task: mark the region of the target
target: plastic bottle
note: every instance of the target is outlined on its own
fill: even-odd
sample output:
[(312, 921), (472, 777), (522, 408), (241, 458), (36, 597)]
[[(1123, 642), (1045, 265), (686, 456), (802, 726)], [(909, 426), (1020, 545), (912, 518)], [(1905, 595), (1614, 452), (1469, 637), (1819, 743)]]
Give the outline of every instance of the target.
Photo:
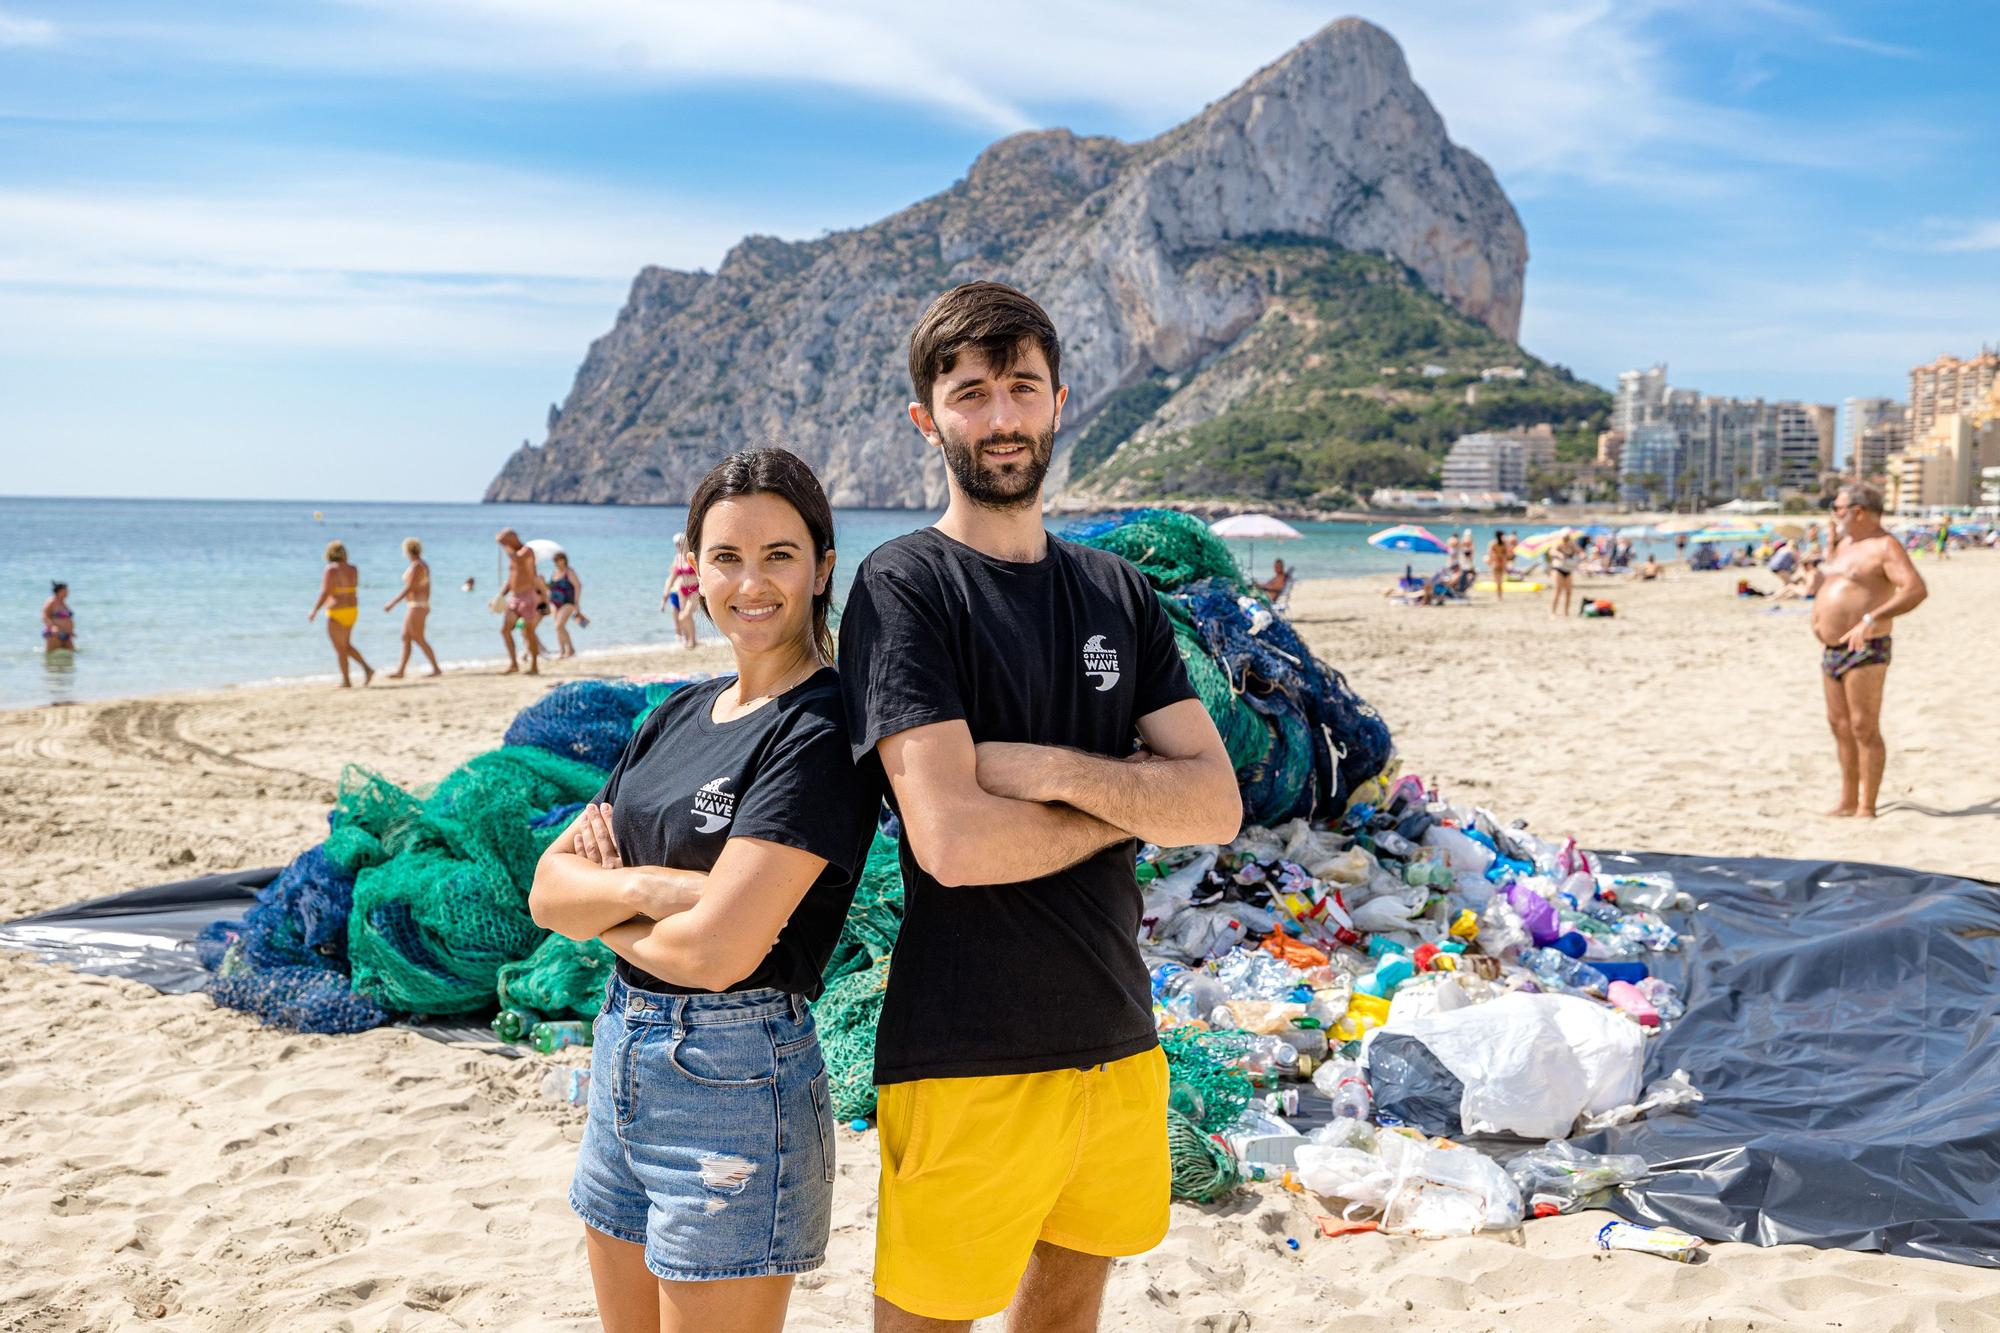
[(1419, 848), (1406, 838), (1392, 830), (1386, 830), (1372, 834), (1372, 839), (1377, 850), (1381, 853), (1401, 859), (1413, 858), (1418, 854)]
[(590, 1070), (576, 1065), (547, 1070), (540, 1083), (540, 1092), (543, 1097), (576, 1105), (584, 1105), (588, 1101), (590, 1082)]
[(1526, 954), (1523, 960), (1545, 989), (1567, 993), (1579, 993), (1605, 996), (1610, 984), (1603, 974), (1591, 966), (1552, 949), (1538, 948)]
[(541, 1016), (528, 1009), (517, 1007), (508, 1007), (500, 1010), (491, 1021), (491, 1029), (497, 1038), (509, 1042), (520, 1042), (526, 1040), (529, 1032), (535, 1024), (543, 1021)]
[(547, 1054), (570, 1045), (589, 1046), (592, 1042), (592, 1029), (591, 1024), (576, 1020), (546, 1020), (533, 1025), (529, 1032), (529, 1042), (538, 1053)]
[(1634, 984), (1638, 990), (1654, 1008), (1663, 1022), (1672, 1022), (1680, 1018), (1685, 1012), (1685, 1005), (1677, 990), (1670, 982), (1658, 977), (1648, 977)]
[(1163, 1006), (1178, 1018), (1189, 1021), (1208, 1014), (1230, 999), (1229, 991), (1216, 978), (1204, 972), (1169, 964), (1155, 970), (1154, 994)]
[(1351, 1060), (1332, 1060), (1321, 1066), (1313, 1075), (1313, 1086), (1333, 1102), (1333, 1114), (1337, 1117), (1366, 1121), (1371, 1117), (1373, 1105), (1372, 1094), (1360, 1066)]
[(1620, 980), (1611, 982), (1606, 989), (1606, 998), (1611, 1004), (1631, 1017), (1643, 1027), (1658, 1028), (1661, 1024), (1660, 1016), (1641, 991), (1632, 983)]

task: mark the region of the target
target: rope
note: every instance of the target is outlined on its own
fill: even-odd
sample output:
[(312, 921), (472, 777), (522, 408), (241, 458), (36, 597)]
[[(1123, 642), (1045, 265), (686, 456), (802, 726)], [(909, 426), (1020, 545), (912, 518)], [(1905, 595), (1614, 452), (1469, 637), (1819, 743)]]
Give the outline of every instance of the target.
[(1241, 1180), (1234, 1155), (1227, 1146), (1203, 1131), (1178, 1111), (1170, 1107), (1167, 1112), (1172, 1197), (1210, 1203), (1234, 1189)]

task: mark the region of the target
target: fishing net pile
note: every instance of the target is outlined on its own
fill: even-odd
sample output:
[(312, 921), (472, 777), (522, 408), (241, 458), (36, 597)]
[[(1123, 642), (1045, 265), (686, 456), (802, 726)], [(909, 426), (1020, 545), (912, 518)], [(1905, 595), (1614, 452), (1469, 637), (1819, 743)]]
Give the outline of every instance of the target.
[(1238, 775), (1248, 823), (1272, 826), (1297, 818), (1321, 819), (1339, 816), (1356, 789), (1388, 768), (1393, 752), (1388, 726), (1349, 686), (1340, 672), (1315, 658), (1291, 626), (1248, 593), (1228, 548), (1198, 518), (1172, 511), (1138, 510), (1082, 524), (1065, 534), (1072, 540), (1123, 556), (1145, 574), (1173, 623), (1177, 644), (1195, 690), (1218, 727)]
[(594, 795), (636, 726), (679, 682), (571, 682), (558, 687), (514, 718), (500, 748), (476, 756), (430, 789), (415, 792), (353, 765), (343, 772), (326, 839), (289, 864), (241, 921), (216, 923), (205, 930), (197, 948), (216, 1003), (256, 1014), (268, 1023), (303, 1031), (352, 1033), (402, 1017), (484, 1014), (511, 1000), (552, 1015), (589, 1016), (598, 1007), (611, 954), (602, 944), (555, 937), (534, 924), (526, 906), (535, 863), (584, 801)]

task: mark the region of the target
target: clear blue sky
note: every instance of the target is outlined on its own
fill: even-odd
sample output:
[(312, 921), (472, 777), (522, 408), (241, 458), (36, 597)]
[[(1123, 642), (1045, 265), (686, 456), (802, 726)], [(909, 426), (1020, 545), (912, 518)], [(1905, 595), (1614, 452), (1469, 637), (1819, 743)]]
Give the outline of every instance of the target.
[[(1180, 121), (1346, 9), (1256, 0), (1219, 10), (1210, 0), (1024, 3), (967, 11), (910, 2), (823, 6), (799, 0), (295, 0), (291, 3), (0, 1), (0, 493), (470, 500), (561, 397), (588, 342), (606, 330), (641, 264), (711, 268), (746, 231), (797, 237), (864, 223), (950, 184), (993, 137), (1043, 125), (1143, 139)], [(1526, 223), (1531, 249), (1523, 343), (1605, 385), (1621, 368), (1666, 359), (1674, 382), (1716, 392), (1834, 401), (1851, 394), (1901, 394), (1909, 364), (2000, 339), (2000, 16), (1983, 3), (1809, 4), (1802, 0), (1407, 0), (1355, 7), (1393, 32), (1456, 139), (1491, 162)]]

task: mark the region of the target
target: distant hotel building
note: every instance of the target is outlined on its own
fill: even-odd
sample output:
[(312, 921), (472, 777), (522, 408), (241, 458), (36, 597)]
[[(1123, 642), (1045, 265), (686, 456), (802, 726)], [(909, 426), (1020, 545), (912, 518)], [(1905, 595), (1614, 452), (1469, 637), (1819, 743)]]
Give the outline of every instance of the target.
[(1848, 397), (1841, 405), (1838, 460), (1840, 466), (1864, 476), (1880, 474), (1880, 459), (1872, 472), (1862, 468), (1861, 438), (1869, 429), (1893, 421), (1904, 421), (1907, 416), (1907, 405), (1892, 399), (1877, 397)]
[(1968, 507), (1980, 504), (1984, 467), (2000, 462), (2000, 420), (1976, 426), (1969, 413), (1953, 412), (1938, 415), (1927, 430), (1906, 449), (1890, 457), (1887, 462), (1888, 490), (1886, 499), (1891, 512), (1943, 507)]
[(1531, 429), (1501, 433), (1483, 432), (1458, 437), (1442, 465), (1442, 491), (1447, 494), (1510, 493), (1517, 496), (1527, 495), (1529, 471), (1550, 465), (1555, 459), (1555, 440), (1552, 426), (1545, 422)]
[[(1691, 488), (1712, 501), (1750, 491), (1769, 497), (1782, 490), (1816, 492), (1821, 473), (1832, 468), (1836, 412), (1830, 405), (1718, 397), (1668, 385), (1666, 365), (1621, 373), (1613, 414), (1613, 433), (1624, 436), (1619, 461), (1622, 491), (1629, 499), (1642, 499), (1644, 490), (1634, 479), (1653, 473), (1663, 480), (1656, 489), (1661, 498), (1679, 498)], [(1665, 427), (1675, 438), (1671, 449), (1662, 433), (1647, 427)], [(1600, 443), (1600, 459), (1605, 457), (1609, 441)]]
[(1861, 429), (1849, 469), (1864, 480), (1886, 476), (1890, 457), (1907, 449), (1911, 436), (1907, 411), (1902, 404), (1895, 404), (1897, 412)]
[(2000, 377), (2000, 351), (1983, 346), (1977, 356), (1964, 360), (1950, 356), (1942, 356), (1932, 363), (1911, 368), (1910, 377), (1909, 417), (1912, 439), (1921, 439), (1937, 419), (1943, 415), (1966, 412), (1985, 400)]

